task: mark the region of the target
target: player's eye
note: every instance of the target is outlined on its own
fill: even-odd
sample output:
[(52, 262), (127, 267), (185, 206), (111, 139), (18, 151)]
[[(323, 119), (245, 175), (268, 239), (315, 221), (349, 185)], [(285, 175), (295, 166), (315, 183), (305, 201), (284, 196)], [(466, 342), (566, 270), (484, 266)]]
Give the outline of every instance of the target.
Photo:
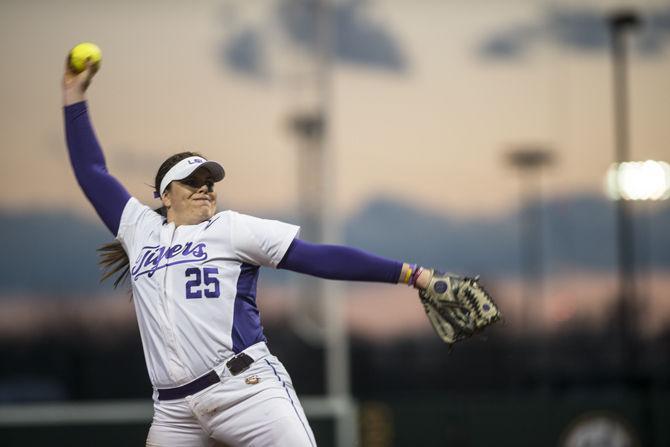
[(211, 192), (213, 191), (214, 182), (211, 180), (200, 181), (200, 180), (193, 178), (187, 178), (179, 181), (181, 183), (187, 186), (194, 188), (199, 188), (204, 185), (207, 186), (208, 191)]
[(187, 178), (179, 181), (181, 183), (190, 187), (197, 188), (198, 186), (198, 181), (192, 178)]

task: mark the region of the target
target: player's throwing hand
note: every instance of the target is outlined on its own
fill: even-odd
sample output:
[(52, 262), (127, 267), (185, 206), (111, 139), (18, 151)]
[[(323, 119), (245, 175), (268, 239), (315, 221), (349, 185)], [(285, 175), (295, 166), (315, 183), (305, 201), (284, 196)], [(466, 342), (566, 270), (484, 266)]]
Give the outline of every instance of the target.
[(62, 82), (63, 100), (64, 105), (68, 105), (83, 101), (85, 100), (85, 93), (99, 68), (99, 64), (94, 64), (88, 60), (86, 63), (86, 68), (78, 74), (71, 69), (68, 56), (65, 62), (64, 73)]

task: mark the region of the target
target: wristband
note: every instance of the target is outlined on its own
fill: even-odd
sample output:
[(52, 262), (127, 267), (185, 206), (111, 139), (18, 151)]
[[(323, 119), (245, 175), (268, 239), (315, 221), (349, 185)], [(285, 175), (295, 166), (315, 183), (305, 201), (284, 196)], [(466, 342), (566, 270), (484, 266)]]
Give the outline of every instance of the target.
[(410, 279), (409, 286), (413, 286), (415, 285), (417, 280), (423, 271), (424, 269), (421, 267), (417, 267), (419, 268), (416, 268)]
[(408, 264), (408, 268), (404, 278), (403, 281), (404, 284), (411, 285), (412, 283), (412, 278), (417, 268), (417, 264)]
[(414, 264), (409, 264), (407, 271), (403, 280), (403, 283), (408, 284), (409, 284), (410, 281), (413, 273), (416, 267), (416, 265)]

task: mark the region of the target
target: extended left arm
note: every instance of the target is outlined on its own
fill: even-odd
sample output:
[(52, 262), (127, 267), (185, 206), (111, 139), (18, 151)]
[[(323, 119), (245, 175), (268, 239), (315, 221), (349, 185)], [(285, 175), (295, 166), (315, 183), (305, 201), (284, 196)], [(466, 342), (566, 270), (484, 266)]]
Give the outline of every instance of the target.
[(478, 278), (469, 278), (422, 268), (414, 264), (403, 263), (367, 253), (361, 250), (344, 246), (312, 244), (295, 238), (277, 267), (327, 279), (396, 283), (402, 283), (411, 285), (418, 289), (420, 298), (430, 322), (441, 339), (451, 345), (456, 342), (467, 338), (489, 326), (502, 318), (500, 311), (490, 295), (479, 285)]
[(298, 239), (294, 239), (277, 268), (284, 269), (327, 279), (409, 284), (419, 288), (425, 287), (430, 275), (428, 271), (412, 264), (404, 263), (374, 255), (362, 250), (345, 246), (314, 244)]

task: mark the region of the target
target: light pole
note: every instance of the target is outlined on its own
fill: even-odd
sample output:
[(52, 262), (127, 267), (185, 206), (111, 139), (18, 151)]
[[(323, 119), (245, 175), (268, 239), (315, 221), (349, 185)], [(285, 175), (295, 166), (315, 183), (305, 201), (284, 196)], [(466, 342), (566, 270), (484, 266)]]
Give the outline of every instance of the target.
[[(329, 141), (332, 80), (332, 55), (334, 50), (335, 26), (334, 18), (336, 13), (333, 0), (294, 0), (294, 8), (309, 8), (313, 12), (314, 40), (310, 53), (311, 74), (305, 87), (313, 103), (291, 115), (291, 128), (300, 141), (298, 161), (298, 184), (301, 220), (304, 224), (303, 238), (318, 242), (338, 243), (339, 238), (339, 216), (334, 208), (335, 183), (334, 162), (334, 153)], [(351, 393), (349, 355), (349, 342), (345, 320), (343, 297), (337, 284), (306, 277), (300, 283), (299, 301), (302, 309), (308, 308), (315, 311), (318, 326), (302, 324), (312, 339), (317, 339), (325, 347), (325, 397), (312, 399), (312, 414), (320, 413), (334, 416), (336, 443), (337, 447), (346, 447), (358, 444), (357, 413)], [(306, 410), (311, 407), (305, 402)]]
[[(621, 360), (623, 366), (634, 365), (635, 347), (633, 338), (636, 334), (637, 305), (636, 300), (635, 271), (633, 228), (631, 212), (631, 203), (620, 199), (616, 203), (618, 278), (617, 324), (620, 335)], [(612, 43), (614, 118), (615, 159), (618, 165), (629, 160), (629, 156), (628, 80), (627, 75), (628, 55), (626, 41), (626, 35), (640, 25), (640, 19), (634, 11), (618, 11), (609, 16), (608, 21)]]
[(521, 204), (522, 208), (520, 240), (521, 269), (524, 280), (522, 298), (523, 302), (521, 319), (523, 328), (530, 328), (531, 317), (529, 313), (530, 309), (540, 309), (538, 301), (542, 296), (542, 275), (543, 269), (542, 236), (541, 179), (541, 169), (549, 165), (554, 161), (550, 150), (539, 146), (525, 145), (510, 151), (507, 155), (508, 162), (518, 170), (521, 176)]

